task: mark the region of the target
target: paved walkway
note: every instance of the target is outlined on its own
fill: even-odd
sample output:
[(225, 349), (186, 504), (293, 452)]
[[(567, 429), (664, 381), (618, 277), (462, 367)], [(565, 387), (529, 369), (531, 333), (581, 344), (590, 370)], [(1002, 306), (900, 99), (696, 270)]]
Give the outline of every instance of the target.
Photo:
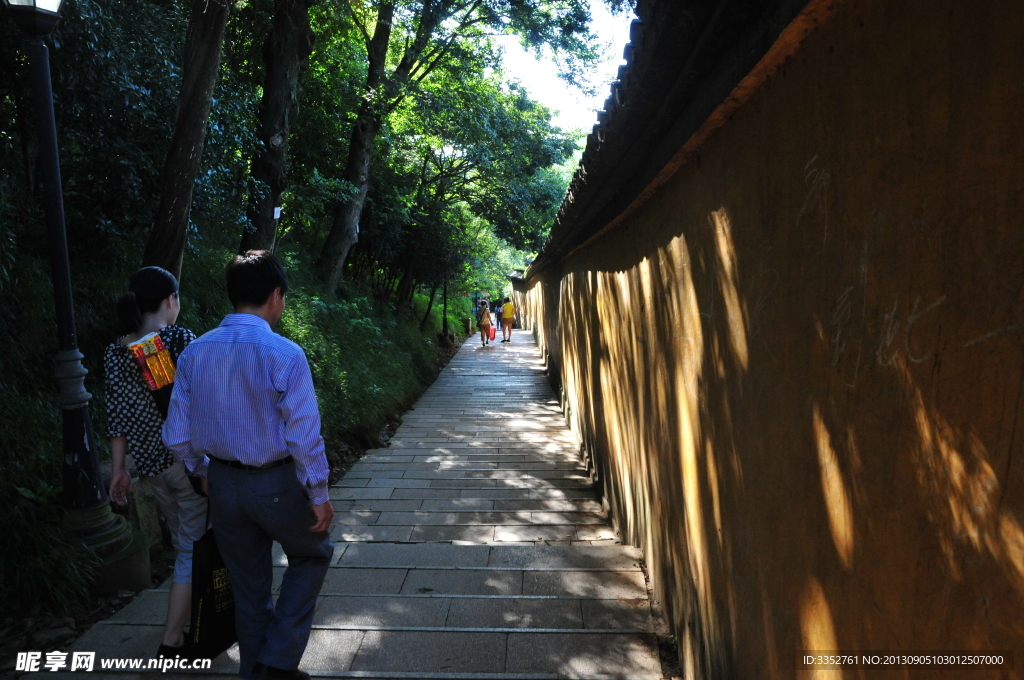
[[(337, 550), (315, 616), (313, 633), (301, 667), (315, 676), (369, 678), (627, 678), (637, 680), (661, 678), (646, 588), (636, 548), (621, 545), (595, 497), (590, 478), (545, 377), (539, 353), (530, 335), (517, 331), (512, 344), (495, 343), (485, 349), (470, 339), (405, 418), (388, 448), (370, 451), (330, 492), (337, 511), (333, 533)], [(111, 656), (144, 656), (157, 648), (167, 591), (148, 591), (106, 623), (96, 625), (74, 647)], [(223, 673), (238, 668), (234, 649), (214, 661), (214, 671)], [(280, 574), (287, 560), (277, 551)]]

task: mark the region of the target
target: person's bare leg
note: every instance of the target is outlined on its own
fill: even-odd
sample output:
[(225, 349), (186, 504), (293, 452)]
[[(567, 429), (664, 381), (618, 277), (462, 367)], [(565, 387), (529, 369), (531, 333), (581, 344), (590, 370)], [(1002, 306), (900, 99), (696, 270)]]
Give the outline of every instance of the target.
[(171, 647), (181, 647), (184, 643), (184, 629), (190, 617), (192, 583), (172, 583), (169, 596), (168, 610), (162, 644)]

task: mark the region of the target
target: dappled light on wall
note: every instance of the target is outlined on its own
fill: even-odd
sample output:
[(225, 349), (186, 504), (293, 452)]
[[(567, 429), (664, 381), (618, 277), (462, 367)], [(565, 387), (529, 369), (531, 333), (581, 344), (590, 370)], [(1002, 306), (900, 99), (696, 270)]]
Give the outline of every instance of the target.
[(727, 210), (723, 207), (711, 213), (710, 220), (714, 228), (718, 259), (718, 279), (720, 290), (724, 300), (728, 322), (729, 338), (737, 364), (743, 369), (747, 369), (749, 360), (747, 337), (747, 309), (740, 296), (738, 281), (738, 269), (730, 219)]
[(708, 484), (711, 492), (712, 506), (715, 524), (717, 540), (720, 548), (724, 547), (723, 542), (723, 530), (720, 489), (717, 467), (715, 460), (714, 449), (710, 438), (705, 438), (704, 445), (706, 468)]
[[(650, 522), (643, 520), (647, 509), (642, 501), (646, 489), (643, 478), (642, 443), (636, 427), (636, 413), (639, 406), (635, 381), (628, 379), (617, 370), (618, 364), (635, 361), (637, 340), (636, 319), (632, 311), (634, 303), (626, 273), (605, 274), (599, 274), (595, 301), (601, 330), (601, 342), (599, 386), (605, 407), (601, 415), (603, 428), (608, 438), (608, 447), (614, 454), (609, 461), (613, 476), (622, 482), (617, 485), (620, 496), (618, 506), (621, 510), (622, 525), (630, 540), (640, 540), (650, 530)], [(622, 332), (622, 327), (630, 327), (630, 332)], [(616, 323), (620, 318), (626, 323)]]
[(947, 567), (952, 577), (961, 580), (964, 551), (990, 554), (1000, 566), (1019, 594), (1024, 595), (1024, 527), (1011, 508), (1001, 507), (1000, 498), (1004, 490), (990, 462), (991, 456), (978, 436), (952, 427), (942, 416), (928, 408), (921, 391), (914, 383), (912, 374), (902, 358), (898, 358), (895, 364), (911, 392), (911, 403), (919, 442), (915, 454), (918, 482), (929, 497), (930, 518), (936, 527), (941, 548), (947, 560)]
[[(536, 286), (522, 293), (524, 316), (541, 324), (537, 338), (556, 356), (565, 417), (587, 451), (600, 453), (591, 460), (605, 497), (625, 541), (643, 547), (651, 564), (661, 565), (649, 573), (656, 590), (682, 599), (671, 608), (673, 612), (688, 611), (685, 619), (675, 620), (683, 663), (693, 677), (725, 672), (729, 644), (737, 654), (735, 631), (742, 602), (727, 574), (733, 559), (725, 511), (726, 495), (742, 484), (742, 467), (736, 447), (726, 430), (717, 434), (705, 431), (710, 386), (742, 376), (749, 366), (748, 327), (730, 221), (724, 208), (707, 215), (713, 245), (696, 264), (686, 239), (677, 235), (626, 270), (581, 270), (561, 273), (556, 289)], [(705, 262), (710, 266), (714, 288), (703, 308), (694, 277)], [(714, 397), (721, 410), (729, 412), (728, 394), (716, 388)]]
[[(800, 597), (799, 606), (800, 627), (803, 650), (825, 653), (838, 652), (842, 649), (837, 640), (831, 608), (820, 582), (813, 576), (809, 576), (808, 581)], [(843, 670), (817, 670), (798, 671), (798, 676), (803, 680), (842, 680), (844, 676)]]
[(850, 569), (853, 565), (854, 539), (853, 512), (849, 495), (836, 454), (832, 446), (831, 438), (822, 418), (819, 407), (815, 402), (813, 409), (813, 427), (820, 469), (822, 490), (827, 511), (830, 530), (839, 558), (845, 568)]

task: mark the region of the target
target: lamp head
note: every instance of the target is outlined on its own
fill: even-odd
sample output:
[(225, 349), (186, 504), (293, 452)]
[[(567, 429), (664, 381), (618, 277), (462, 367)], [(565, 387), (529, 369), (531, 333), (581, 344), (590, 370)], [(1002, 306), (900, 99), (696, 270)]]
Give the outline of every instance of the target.
[(41, 38), (50, 34), (61, 18), (59, 12), (63, 0), (2, 0), (2, 4), (7, 10), (8, 14), (24, 33), (33, 38)]

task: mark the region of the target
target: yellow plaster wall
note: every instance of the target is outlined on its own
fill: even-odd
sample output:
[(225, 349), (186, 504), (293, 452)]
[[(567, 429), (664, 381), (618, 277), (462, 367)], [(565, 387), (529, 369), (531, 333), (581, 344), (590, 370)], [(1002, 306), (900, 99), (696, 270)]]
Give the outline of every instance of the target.
[(1024, 3), (1012, 1), (849, 0), (652, 198), (614, 229), (530, 281), (518, 296), (525, 323), (534, 329), (563, 388), (568, 419), (584, 441), (624, 539), (644, 549), (656, 590), (678, 635), (683, 666), (694, 678), (810, 678), (793, 667), (795, 649), (888, 650), (1016, 650), (1015, 670), (922, 672), (904, 669), (828, 672), (819, 678), (1024, 678), (1024, 359)]

